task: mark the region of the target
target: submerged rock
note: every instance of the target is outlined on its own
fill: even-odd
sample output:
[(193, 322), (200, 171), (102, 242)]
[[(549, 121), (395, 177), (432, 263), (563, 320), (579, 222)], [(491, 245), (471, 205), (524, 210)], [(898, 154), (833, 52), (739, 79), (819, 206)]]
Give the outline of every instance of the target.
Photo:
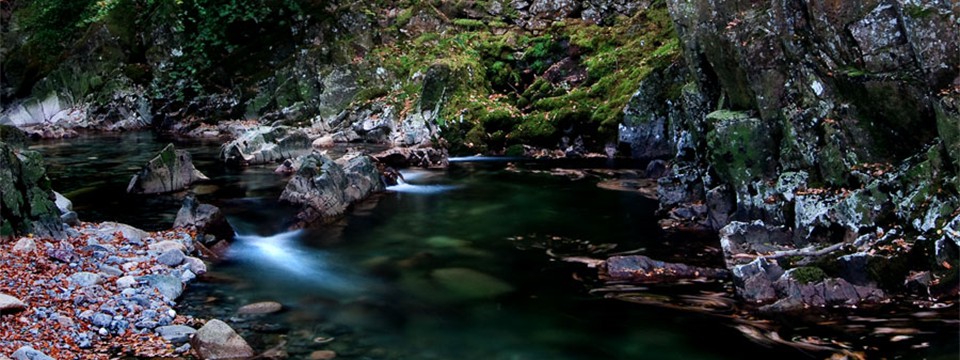
[(706, 268), (677, 263), (668, 263), (640, 255), (632, 255), (630, 256), (616, 256), (608, 258), (601, 269), (601, 277), (615, 281), (627, 281), (635, 283), (651, 283), (674, 282), (679, 280), (700, 279), (712, 279), (725, 278), (729, 276), (729, 272), (724, 269)]
[(238, 314), (248, 315), (257, 314), (268, 314), (278, 312), (283, 309), (283, 305), (277, 302), (271, 301), (267, 301), (263, 302), (260, 302), (248, 304), (241, 307), (237, 310)]
[(176, 150), (172, 144), (168, 144), (159, 154), (148, 162), (139, 173), (133, 176), (127, 188), (127, 193), (146, 194), (165, 193), (183, 190), (196, 181), (210, 179), (194, 167), (191, 156), (186, 150)]
[(487, 274), (474, 270), (466, 268), (444, 268), (435, 270), (431, 272), (431, 278), (448, 291), (456, 298), (465, 300), (491, 298), (514, 291), (510, 284)]
[(196, 355), (201, 359), (206, 360), (233, 360), (246, 359), (255, 355), (253, 350), (242, 337), (235, 332), (228, 324), (216, 319), (209, 321), (202, 327), (198, 330), (191, 340), (191, 346)]

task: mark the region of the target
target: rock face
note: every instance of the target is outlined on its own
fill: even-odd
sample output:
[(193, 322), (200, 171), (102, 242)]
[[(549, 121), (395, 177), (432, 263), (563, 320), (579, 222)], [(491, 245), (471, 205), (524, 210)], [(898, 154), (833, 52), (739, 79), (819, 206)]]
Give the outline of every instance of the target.
[(198, 232), (198, 238), (204, 239), (205, 235), (212, 235), (215, 239), (222, 240), (232, 241), (235, 235), (234, 230), (218, 207), (208, 204), (200, 204), (193, 194), (189, 194), (184, 199), (175, 219), (173, 226), (193, 229)]
[(304, 158), (300, 169), (294, 177), (290, 179), (280, 199), (304, 207), (299, 216), (302, 221), (308, 222), (319, 219), (331, 218), (343, 214), (350, 205), (384, 189), (383, 181), (373, 159), (365, 155), (348, 155), (334, 161), (324, 155), (312, 154)]
[(220, 152), (220, 159), (229, 164), (261, 164), (275, 162), (296, 157), (310, 152), (312, 148), (312, 142), (306, 133), (302, 130), (284, 126), (263, 126), (249, 130), (238, 138), (223, 145)]
[(209, 321), (195, 333), (191, 341), (191, 347), (200, 359), (209, 360), (237, 360), (250, 358), (255, 355), (253, 350), (242, 337), (240, 337), (228, 324), (216, 319)]
[(150, 194), (174, 192), (186, 189), (191, 184), (200, 180), (208, 180), (208, 178), (194, 167), (191, 156), (186, 150), (176, 150), (172, 144), (168, 144), (159, 154), (148, 162), (139, 173), (133, 176), (127, 188), (127, 193)]
[(0, 117), (0, 124), (9, 124), (24, 130), (32, 136), (46, 138), (62, 138), (76, 135), (78, 130), (120, 130), (141, 129), (147, 127), (153, 120), (151, 98), (144, 87), (131, 78), (135, 74), (122, 64), (125, 59), (122, 36), (112, 32), (117, 28), (99, 24), (95, 24), (85, 31), (86, 36), (71, 49), (70, 55), (46, 73), (42, 79), (32, 79), (32, 75), (15, 72), (23, 69), (23, 61), (29, 61), (29, 50), (19, 44), (10, 48), (11, 52), (4, 62), (5, 68), (4, 100), (10, 95), (8, 86), (21, 87), (30, 90), (27, 97), (5, 105)]
[[(949, 1), (913, 2), (886, 0), (833, 3), (810, 0), (786, 2), (671, 0), (666, 2), (683, 50), (683, 63), (664, 66), (651, 72), (628, 105), (620, 129), (621, 146), (637, 157), (672, 157), (669, 171), (657, 181), (662, 213), (720, 231), (726, 264), (733, 272), (739, 295), (751, 302), (776, 305), (768, 310), (876, 301), (886, 291), (898, 291), (909, 271), (929, 271), (932, 277), (952, 278), (948, 268), (960, 263), (949, 236), (956, 232), (949, 224), (960, 204), (958, 107), (960, 95), (960, 30), (954, 25), (956, 5)], [(892, 254), (880, 250), (893, 242), (902, 248)], [(802, 255), (767, 257), (774, 253)]]
[(60, 238), (65, 237), (60, 217), (60, 213), (55, 203), (55, 197), (50, 187), (50, 181), (47, 177), (41, 155), (36, 152), (16, 148), (0, 141), (0, 238), (8, 238), (20, 235), (33, 234), (39, 236), (49, 236)]

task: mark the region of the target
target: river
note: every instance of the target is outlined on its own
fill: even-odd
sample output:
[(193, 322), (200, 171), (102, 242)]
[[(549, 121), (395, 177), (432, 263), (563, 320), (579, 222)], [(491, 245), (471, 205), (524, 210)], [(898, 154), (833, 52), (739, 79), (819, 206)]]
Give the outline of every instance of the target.
[[(210, 272), (186, 289), (178, 312), (199, 318), (217, 317), (230, 323), (259, 351), (280, 345), (291, 358), (306, 358), (316, 350), (333, 350), (344, 359), (674, 359), (823, 358), (825, 353), (785, 343), (801, 339), (803, 344), (817, 343), (892, 358), (956, 359), (959, 335), (956, 304), (937, 309), (882, 308), (767, 320), (749, 319), (732, 301), (728, 287), (721, 283), (685, 284), (658, 287), (631, 302), (605, 298), (594, 269), (557, 259), (562, 255), (588, 256), (621, 252), (638, 253), (665, 260), (685, 259), (698, 265), (723, 265), (714, 239), (664, 234), (655, 221), (656, 202), (635, 193), (600, 189), (592, 179), (575, 180), (534, 171), (552, 167), (526, 161), (460, 162), (445, 170), (404, 170), (407, 182), (356, 206), (341, 221), (318, 229), (289, 232), (295, 210), (277, 202), (287, 179), (273, 172), (275, 165), (234, 169), (217, 162), (218, 143), (172, 141), (193, 154), (196, 166), (212, 180), (193, 187), (200, 200), (221, 207), (239, 235), (226, 261), (213, 265)], [(124, 192), (131, 175), (170, 140), (151, 133), (124, 133), (36, 143), (31, 147), (44, 153), (53, 187), (71, 199), (82, 221), (120, 221), (152, 231), (171, 227), (183, 194), (135, 197)], [(239, 306), (258, 301), (278, 301), (285, 311), (268, 315), (237, 315)], [(763, 329), (761, 339), (749, 336), (754, 329)], [(771, 331), (786, 340), (771, 342)], [(704, 310), (690, 304), (713, 304)], [(588, 166), (610, 166), (602, 161)]]

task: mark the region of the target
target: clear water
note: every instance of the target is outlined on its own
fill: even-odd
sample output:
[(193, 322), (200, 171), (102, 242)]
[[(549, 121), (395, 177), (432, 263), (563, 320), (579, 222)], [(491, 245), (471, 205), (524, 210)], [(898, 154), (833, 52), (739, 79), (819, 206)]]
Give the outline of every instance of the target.
[[(672, 359), (825, 358), (829, 353), (766, 341), (754, 341), (742, 333), (743, 320), (722, 284), (693, 284), (659, 287), (632, 302), (609, 299), (589, 290), (600, 287), (595, 271), (581, 264), (559, 261), (557, 256), (634, 251), (660, 259), (720, 266), (715, 240), (684, 235), (664, 236), (655, 223), (656, 203), (633, 193), (599, 189), (592, 180), (573, 181), (550, 175), (510, 170), (514, 167), (537, 169), (543, 164), (456, 161), (447, 171), (405, 171), (406, 183), (357, 206), (342, 221), (315, 229), (288, 231), (295, 210), (276, 202), (287, 179), (273, 173), (273, 165), (228, 170), (215, 160), (218, 143), (178, 143), (178, 147), (191, 150), (198, 168), (214, 180), (194, 188), (201, 200), (222, 207), (239, 234), (226, 262), (215, 265), (207, 276), (187, 289), (179, 312), (202, 318), (216, 317), (228, 321), (260, 351), (279, 345), (293, 358), (306, 358), (312, 351), (329, 349), (348, 359)], [(72, 199), (82, 221), (116, 220), (149, 229), (169, 228), (179, 206), (180, 195), (128, 196), (124, 191), (129, 177), (167, 142), (150, 133), (82, 138), (33, 146), (45, 153), (54, 187)], [(835, 338), (869, 354), (893, 358), (956, 358), (958, 352), (956, 306), (913, 316), (907, 308), (781, 319), (763, 324), (786, 338)], [(257, 301), (278, 301), (286, 310), (272, 315), (242, 316), (235, 312), (240, 306)], [(723, 303), (704, 310), (670, 301), (706, 298)], [(879, 328), (907, 329), (911, 338), (890, 343), (890, 332)]]

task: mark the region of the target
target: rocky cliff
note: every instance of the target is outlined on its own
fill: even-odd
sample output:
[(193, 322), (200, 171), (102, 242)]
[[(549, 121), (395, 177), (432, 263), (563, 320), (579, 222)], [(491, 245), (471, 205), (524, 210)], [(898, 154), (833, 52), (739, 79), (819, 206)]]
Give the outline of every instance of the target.
[[(951, 2), (869, 1), (864, 2), (667, 0), (667, 5), (683, 50), (683, 65), (671, 67), (646, 78), (628, 106), (620, 137), (637, 155), (672, 157), (670, 173), (659, 180), (662, 211), (720, 231), (727, 259), (774, 260), (775, 269), (745, 261), (728, 262), (743, 297), (764, 302), (790, 298), (793, 303), (778, 302), (783, 306), (798, 306), (810, 299), (784, 285), (773, 292), (771, 284), (791, 277), (779, 268), (801, 268), (805, 274), (818, 273), (812, 283), (840, 280), (892, 290), (902, 290), (910, 275), (933, 272), (935, 293), (956, 295), (957, 236), (960, 223), (957, 173), (960, 168), (957, 133), (960, 128), (960, 51), (958, 47), (957, 5)], [(761, 250), (743, 244), (768, 243), (773, 233), (782, 240)], [(763, 286), (770, 287), (770, 297), (750, 296)], [(857, 302), (862, 296), (849, 296), (840, 302)], [(663, 90), (679, 88), (673, 95)]]

